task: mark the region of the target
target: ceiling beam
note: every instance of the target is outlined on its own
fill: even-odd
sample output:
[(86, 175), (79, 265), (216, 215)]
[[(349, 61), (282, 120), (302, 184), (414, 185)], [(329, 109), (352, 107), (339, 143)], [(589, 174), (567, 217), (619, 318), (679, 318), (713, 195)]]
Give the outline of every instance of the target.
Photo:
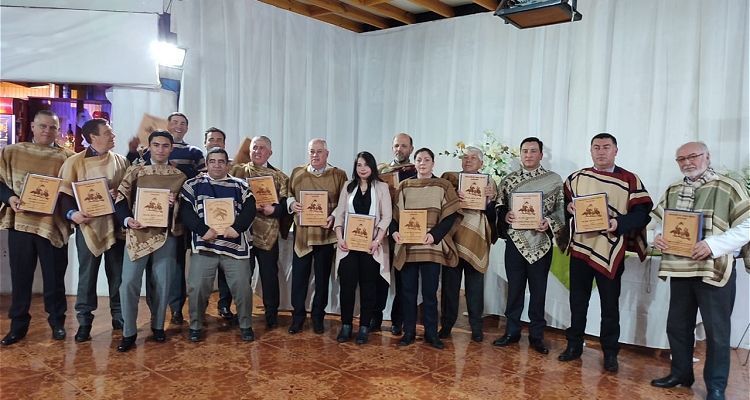
[(364, 6), (370, 6), (378, 4), (387, 3), (391, 0), (356, 0), (358, 3)]
[(454, 17), (455, 13), (452, 7), (448, 5), (437, 0), (407, 0), (410, 2), (421, 6), (442, 16), (447, 18)]
[(287, 10), (292, 11), (299, 14), (307, 16), (311, 16), (311, 11), (309, 5), (298, 2), (294, 0), (259, 0), (259, 1)]
[(376, 4), (369, 6), (362, 6), (375, 12), (401, 22), (405, 24), (412, 24), (416, 23), (416, 19), (415, 15), (411, 13), (400, 8), (394, 6), (390, 4)]
[(361, 33), (365, 31), (365, 27), (361, 24), (355, 21), (345, 18), (341, 16), (329, 13), (316, 16), (312, 17), (324, 22), (344, 28), (357, 33)]
[(311, 4), (323, 8), (346, 18), (352, 19), (383, 29), (391, 27), (387, 19), (362, 10), (356, 7), (334, 0), (305, 0)]
[(328, 10), (316, 6), (310, 5), (309, 4), (310, 12), (310, 16), (314, 18), (318, 16), (332, 14), (332, 12)]
[(493, 11), (497, 10), (498, 4), (499, 4), (497, 0), (472, 0), (472, 2), (483, 7), (488, 10)]

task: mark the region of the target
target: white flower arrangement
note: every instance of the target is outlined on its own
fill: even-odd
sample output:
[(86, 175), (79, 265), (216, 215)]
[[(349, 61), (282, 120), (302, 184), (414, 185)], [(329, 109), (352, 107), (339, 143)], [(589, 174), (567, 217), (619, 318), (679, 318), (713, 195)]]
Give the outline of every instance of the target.
[[(484, 131), (485, 138), (484, 142), (472, 145), (482, 150), (484, 154), (484, 162), (483, 166), (478, 172), (488, 174), (498, 183), (507, 175), (512, 171), (512, 162), (519, 157), (519, 152), (518, 148), (513, 148), (497, 140), (492, 131)], [(460, 141), (456, 143), (456, 149), (452, 151), (444, 151), (441, 155), (451, 156), (461, 159), (465, 153), (467, 146), (464, 142)]]

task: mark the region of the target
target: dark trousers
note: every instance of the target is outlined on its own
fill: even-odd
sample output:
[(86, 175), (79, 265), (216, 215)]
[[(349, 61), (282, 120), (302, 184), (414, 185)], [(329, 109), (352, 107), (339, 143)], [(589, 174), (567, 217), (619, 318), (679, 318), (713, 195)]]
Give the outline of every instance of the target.
[(97, 283), (102, 258), (104, 258), (104, 266), (108, 284), (110, 311), (113, 320), (122, 321), (122, 311), (119, 290), (122, 280), (122, 270), (125, 240), (118, 240), (100, 256), (96, 257), (92, 254), (87, 245), (82, 231), (77, 228), (75, 236), (79, 266), (79, 277), (75, 307), (78, 322), (82, 326), (91, 326), (94, 318), (92, 312), (98, 308)]
[(279, 272), (278, 264), (279, 256), (279, 245), (278, 240), (270, 250), (264, 250), (256, 247), (251, 250), (251, 267), (255, 269), (255, 260), (257, 260), (262, 288), (266, 320), (270, 323), (275, 323), (277, 320), (278, 310), (280, 305)]
[(173, 314), (178, 311), (181, 311), (186, 301), (187, 294), (186, 287), (186, 277), (185, 273), (186, 259), (186, 240), (190, 240), (190, 233), (177, 238), (177, 242), (176, 259), (177, 267), (174, 274), (169, 278), (171, 279), (169, 296), (168, 300), (170, 308)]
[(671, 374), (681, 379), (693, 379), (693, 356), (695, 336), (696, 314), (700, 310), (706, 332), (706, 357), (703, 374), (707, 390), (719, 390), (723, 392), (726, 388), (729, 374), (731, 357), (730, 350), (731, 318), (736, 292), (736, 271), (733, 264), (732, 276), (724, 287), (717, 287), (703, 282), (701, 277), (689, 278), (670, 278), (670, 303), (667, 324), (667, 332), (672, 356), (671, 367)]
[(343, 325), (352, 325), (355, 299), (357, 286), (359, 286), (360, 292), (360, 326), (369, 327), (375, 306), (376, 294), (376, 285), (379, 280), (383, 280), (379, 273), (380, 269), (380, 265), (370, 254), (360, 251), (349, 251), (348, 255), (341, 260), (339, 266), (338, 271), (341, 287), (341, 320)]
[(459, 258), (459, 264), (455, 267), (442, 266), (442, 273), (441, 300), (441, 327), (445, 329), (451, 329), (455, 324), (457, 319), (459, 307), (460, 288), (462, 279), (462, 272), (465, 279), (465, 295), (470, 325), (473, 333), (481, 333), (483, 328), (484, 282), (484, 274), (478, 271), (462, 258)]
[(314, 267), (315, 287), (311, 310), (311, 318), (316, 322), (322, 322), (325, 316), (325, 309), (328, 305), (329, 287), (333, 258), (335, 250), (334, 244), (313, 246), (313, 251), (300, 258), (295, 251), (293, 255), (292, 270), (292, 286), (291, 301), (293, 308), (293, 323), (302, 324), (306, 317), (306, 304), (310, 275)]
[[(403, 313), (401, 271), (392, 267), (394, 280), (395, 294), (392, 305), (391, 314), (392, 326), (401, 326), (403, 323)], [(377, 282), (376, 293), (376, 303), (373, 315), (373, 320), (382, 322), (383, 318), (383, 313), (386, 307), (389, 293), (390, 285), (386, 280), (381, 277)], [(393, 266), (394, 249), (395, 243), (389, 235), (389, 249), (390, 265)]]
[(548, 251), (542, 258), (533, 263), (529, 263), (518, 250), (512, 240), (506, 241), (505, 266), (508, 283), (508, 296), (505, 314), (507, 320), (505, 333), (514, 336), (521, 335), (521, 317), (524, 305), (527, 282), (529, 287), (530, 297), (528, 315), (530, 320), (529, 329), (529, 340), (541, 340), (546, 326), (545, 313), (546, 290), (552, 257), (552, 250)]
[(48, 322), (51, 327), (64, 325), (67, 308), (64, 279), (68, 260), (67, 245), (57, 248), (53, 246), (49, 240), (37, 235), (10, 229), (8, 233), (8, 254), (10, 262), (12, 293), (12, 301), (9, 313), (11, 321), (11, 331), (24, 334), (28, 331), (31, 316), (29, 312), (31, 302), (33, 278), (38, 259), (41, 266), (43, 281), (43, 292), (45, 311), (49, 314)]
[(412, 263), (405, 263), (401, 270), (403, 297), (404, 333), (409, 333), (414, 334), (416, 331), (417, 309), (417, 297), (419, 286), (419, 279), (421, 273), (422, 285), (423, 311), (423, 322), (425, 333), (425, 337), (437, 337), (438, 312), (437, 309), (437, 292), (440, 276), (441, 264), (430, 262), (414, 262)]
[(624, 269), (624, 259), (622, 260), (614, 279), (609, 279), (605, 276), (588, 265), (586, 261), (575, 257), (570, 257), (570, 291), (571, 325), (567, 330), (566, 334), (569, 346), (582, 348), (587, 319), (587, 313), (594, 279), (596, 282), (601, 302), (601, 314), (600, 341), (604, 356), (616, 356), (619, 351), (619, 338), (620, 334), (619, 315), (619, 298), (621, 290), (621, 279)]

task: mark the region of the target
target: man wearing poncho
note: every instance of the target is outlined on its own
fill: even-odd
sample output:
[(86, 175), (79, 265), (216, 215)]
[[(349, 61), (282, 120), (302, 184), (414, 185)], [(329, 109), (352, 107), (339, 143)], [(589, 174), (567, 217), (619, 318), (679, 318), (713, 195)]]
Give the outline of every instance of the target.
[(121, 227), (117, 225), (113, 214), (94, 217), (79, 209), (73, 191), (73, 182), (99, 178), (106, 178), (110, 192), (108, 196), (116, 198), (117, 190), (129, 165), (126, 157), (113, 152), (115, 135), (106, 119), (97, 118), (87, 121), (82, 128), (82, 134), (90, 146), (85, 150), (67, 159), (60, 171), (59, 175), (63, 180), (60, 187), (60, 204), (67, 218), (77, 225), (75, 237), (79, 264), (79, 276), (77, 294), (75, 306), (79, 327), (74, 341), (81, 342), (92, 339), (90, 334), (94, 317), (92, 313), (97, 307), (97, 281), (100, 264), (103, 256), (108, 284), (113, 330), (122, 330), (122, 315), (119, 288), (121, 284), (122, 265), (125, 245), (125, 235)]
[(674, 209), (703, 213), (702, 239), (692, 247), (692, 257), (671, 255), (660, 225), (655, 233), (654, 247), (664, 252), (658, 275), (663, 279), (670, 278), (670, 303), (667, 321), (667, 331), (671, 352), (671, 367), (669, 376), (651, 381), (653, 386), (668, 388), (679, 385), (691, 386), (694, 381), (693, 366), (694, 334), (697, 311), (700, 309), (707, 337), (705, 362), (703, 375), (708, 393), (707, 399), (723, 399), (728, 379), (731, 360), (730, 348), (731, 316), (736, 294), (736, 258), (742, 257), (746, 268), (750, 268), (748, 245), (750, 230), (750, 199), (745, 188), (732, 179), (715, 173), (710, 167), (710, 155), (708, 147), (702, 142), (689, 142), (677, 149), (676, 160), (685, 178), (670, 185), (651, 215), (662, 221), (665, 209)]
[[(176, 273), (178, 240), (182, 238), (184, 227), (178, 220), (179, 204), (175, 199), (187, 177), (177, 168), (168, 164), (169, 156), (172, 150), (173, 138), (169, 132), (162, 130), (156, 130), (149, 137), (149, 150), (152, 156), (146, 163), (130, 166), (118, 189), (118, 195), (115, 205), (116, 216), (121, 225), (126, 228), (126, 253), (123, 258), (123, 270), (120, 291), (123, 319), (123, 337), (117, 349), (122, 352), (130, 350), (135, 343), (137, 331), (136, 322), (143, 274), (150, 260), (152, 273), (148, 275), (147, 294), (153, 300), (148, 304), (151, 312), (151, 329), (156, 342), (166, 342), (166, 335), (164, 329), (166, 312), (169, 296), (170, 277)], [(169, 189), (169, 204), (164, 206), (168, 211), (168, 227), (146, 227), (134, 218), (134, 212), (138, 188), (148, 188)]]
[(566, 332), (568, 343), (566, 350), (557, 359), (566, 362), (579, 358), (582, 353), (588, 307), (594, 279), (600, 296), (601, 312), (600, 342), (604, 356), (604, 369), (615, 373), (619, 367), (617, 359), (620, 332), (619, 317), (619, 298), (621, 290), (621, 278), (624, 268), (625, 250), (634, 251), (644, 261), (646, 253), (646, 237), (645, 228), (650, 220), (649, 215), (653, 202), (638, 176), (616, 165), (617, 142), (615, 137), (607, 133), (599, 133), (592, 138), (590, 152), (595, 166), (574, 172), (565, 180), (564, 189), (566, 208), (566, 221), (575, 213), (572, 197), (603, 193), (607, 193), (609, 226), (604, 232), (574, 233), (568, 247), (570, 256), (570, 291), (571, 325)]
[[(328, 153), (326, 142), (321, 139), (312, 139), (308, 145), (309, 164), (294, 168), (290, 176), (287, 203), (288, 211), (295, 214), (295, 235), (292, 268), (292, 287), (291, 300), (293, 308), (293, 317), (292, 324), (288, 330), (290, 334), (296, 334), (300, 332), (306, 317), (306, 301), (311, 271), (314, 267), (315, 290), (312, 302), (311, 315), (314, 332), (319, 335), (325, 332), (323, 322), (328, 301), (331, 272), (337, 238), (332, 228), (334, 220), (333, 213), (338, 203), (340, 191), (347, 179), (346, 172), (327, 163)], [(327, 224), (323, 226), (300, 226), (300, 215), (303, 205), (298, 201), (303, 190), (324, 190), (328, 192), (328, 209)]]
[(55, 140), (59, 127), (59, 118), (53, 113), (47, 110), (38, 112), (31, 125), (34, 142), (13, 144), (0, 151), (0, 200), (4, 203), (0, 207), (0, 229), (8, 229), (8, 247), (11, 273), (12, 299), (9, 315), (11, 321), (10, 332), (0, 341), (1, 345), (11, 345), (22, 339), (27, 333), (31, 318), (29, 313), (34, 275), (38, 259), (42, 269), (45, 310), (49, 315), (48, 320), (54, 340), (63, 340), (66, 336), (64, 325), (67, 307), (64, 278), (67, 266), (67, 241), (72, 232), (70, 224), (60, 207), (56, 207), (54, 213), (50, 215), (22, 211), (20, 197), (27, 174), (32, 173), (56, 177), (64, 161), (75, 153), (56, 145)]
[[(192, 254), (190, 271), (187, 279), (190, 322), (189, 340), (194, 342), (201, 341), (203, 318), (216, 276), (217, 268), (221, 268), (224, 272), (230, 290), (235, 301), (242, 340), (247, 341), (255, 340), (252, 328), (252, 291), (250, 285), (252, 270), (249, 260), (252, 243), (252, 233), (249, 229), (256, 214), (255, 200), (246, 181), (227, 175), (229, 157), (224, 149), (215, 148), (206, 153), (208, 174), (187, 180), (182, 187), (181, 198), (180, 218), (191, 233)], [(230, 199), (235, 207), (231, 210), (223, 210), (236, 216), (232, 225), (222, 229), (207, 226), (206, 215), (211, 215), (206, 202), (211, 199)]]

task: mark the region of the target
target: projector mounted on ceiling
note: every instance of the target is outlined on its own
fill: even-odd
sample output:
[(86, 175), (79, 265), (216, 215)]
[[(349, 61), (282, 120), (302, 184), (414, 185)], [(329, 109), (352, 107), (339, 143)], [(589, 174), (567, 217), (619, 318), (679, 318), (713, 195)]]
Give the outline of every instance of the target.
[(576, 10), (577, 0), (502, 0), (499, 5), (494, 14), (509, 23), (520, 29), (551, 25), (555, 24), (582, 20), (582, 14)]

